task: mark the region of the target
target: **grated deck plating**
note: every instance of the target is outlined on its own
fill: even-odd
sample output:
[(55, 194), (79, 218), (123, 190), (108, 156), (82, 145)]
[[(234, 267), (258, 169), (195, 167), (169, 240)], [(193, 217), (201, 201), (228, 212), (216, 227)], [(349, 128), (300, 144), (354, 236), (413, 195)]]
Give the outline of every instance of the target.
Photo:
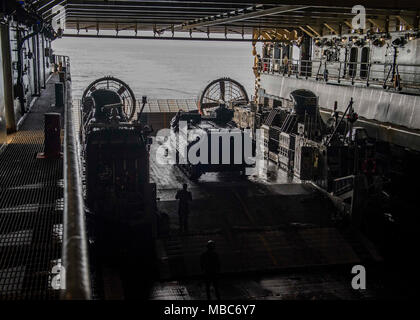
[(50, 284), (52, 276), (51, 269), (61, 257), (63, 200), (63, 159), (51, 160), (37, 159), (36, 154), (43, 151), (44, 133), (44, 113), (53, 111), (63, 113), (63, 109), (50, 108), (54, 98), (54, 84), (59, 81), (57, 76), (53, 76), (49, 81), (46, 88), (37, 100), (28, 114), (20, 130), (11, 139), (6, 147), (0, 155), (0, 300), (19, 299), (58, 299), (59, 291), (53, 290)]

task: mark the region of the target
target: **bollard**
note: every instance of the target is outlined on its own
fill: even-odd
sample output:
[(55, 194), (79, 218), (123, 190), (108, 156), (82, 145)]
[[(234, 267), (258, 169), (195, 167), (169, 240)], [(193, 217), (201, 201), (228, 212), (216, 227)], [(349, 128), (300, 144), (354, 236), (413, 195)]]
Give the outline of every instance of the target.
[(62, 67), (62, 69), (63, 71), (60, 71), (58, 72), (59, 76), (59, 80), (61, 83), (65, 83), (65, 76), (66, 74), (65, 69), (64, 71)]
[(45, 120), (44, 129), (44, 149), (43, 158), (51, 158), (55, 159), (61, 157), (61, 130), (60, 113), (44, 113)]
[(64, 105), (64, 87), (63, 83), (56, 83), (55, 86), (55, 107), (63, 107)]

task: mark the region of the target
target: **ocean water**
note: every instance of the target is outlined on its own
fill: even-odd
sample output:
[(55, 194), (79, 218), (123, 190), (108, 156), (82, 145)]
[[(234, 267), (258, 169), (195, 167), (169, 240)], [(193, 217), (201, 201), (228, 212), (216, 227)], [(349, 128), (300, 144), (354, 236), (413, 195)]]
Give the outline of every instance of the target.
[(110, 75), (121, 79), (131, 87), (138, 99), (145, 95), (152, 99), (157, 98), (165, 99), (176, 98), (197, 98), (206, 85), (211, 81), (220, 77), (230, 77), (240, 82), (246, 89), (249, 96), (253, 95), (254, 76), (252, 70), (253, 59), (251, 43), (247, 42), (210, 42), (170, 40), (111, 39), (63, 38), (53, 41), (53, 48), (56, 54), (69, 55), (71, 62), (72, 88), (73, 99), (80, 98), (84, 90), (91, 82), (100, 77)]

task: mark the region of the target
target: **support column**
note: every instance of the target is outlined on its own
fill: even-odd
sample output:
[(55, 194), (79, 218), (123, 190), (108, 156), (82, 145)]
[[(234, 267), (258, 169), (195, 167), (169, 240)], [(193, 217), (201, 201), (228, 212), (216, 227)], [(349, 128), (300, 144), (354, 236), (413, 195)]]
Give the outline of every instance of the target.
[[(255, 77), (255, 81), (254, 90), (255, 88), (254, 96), (254, 100), (258, 105), (258, 94), (260, 86), (260, 75), (261, 69), (260, 71), (260, 66), (262, 63), (261, 58), (258, 56), (256, 48), (256, 43), (254, 40), (252, 43), (252, 54), (254, 57), (254, 64), (253, 69)], [(255, 39), (259, 39), (260, 35), (259, 29), (258, 32), (254, 27), (253, 34), (253, 38)]]
[(42, 85), (42, 89), (45, 89), (46, 87), (46, 75), (47, 77), (45, 70), (46, 70), (46, 66), (45, 59), (46, 61), (45, 54), (45, 45), (46, 41), (44, 36), (42, 33), (41, 37), (42, 49), (41, 53), (42, 61), (42, 72), (43, 78)]
[(7, 132), (10, 133), (16, 132), (16, 125), (14, 107), (13, 80), (12, 74), (11, 57), (11, 53), (9, 31), (9, 26), (4, 24), (0, 24), (1, 51), (3, 68), (4, 93), (5, 107), (5, 112)]

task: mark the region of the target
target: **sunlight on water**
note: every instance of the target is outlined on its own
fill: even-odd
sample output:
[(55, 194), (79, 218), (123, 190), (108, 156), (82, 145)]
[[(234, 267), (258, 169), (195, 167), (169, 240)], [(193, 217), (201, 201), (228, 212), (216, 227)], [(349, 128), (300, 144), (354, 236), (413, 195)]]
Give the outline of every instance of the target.
[(138, 100), (143, 94), (151, 98), (167, 99), (172, 98), (196, 98), (209, 82), (220, 77), (231, 77), (244, 85), (250, 97), (253, 93), (254, 76), (252, 70), (253, 59), (251, 43), (207, 42), (167, 40), (91, 39), (73, 38), (63, 38), (52, 42), (56, 54), (70, 55), (73, 94), (73, 98), (79, 98), (88, 84), (97, 78), (108, 75), (112, 75), (126, 82), (133, 90)]

